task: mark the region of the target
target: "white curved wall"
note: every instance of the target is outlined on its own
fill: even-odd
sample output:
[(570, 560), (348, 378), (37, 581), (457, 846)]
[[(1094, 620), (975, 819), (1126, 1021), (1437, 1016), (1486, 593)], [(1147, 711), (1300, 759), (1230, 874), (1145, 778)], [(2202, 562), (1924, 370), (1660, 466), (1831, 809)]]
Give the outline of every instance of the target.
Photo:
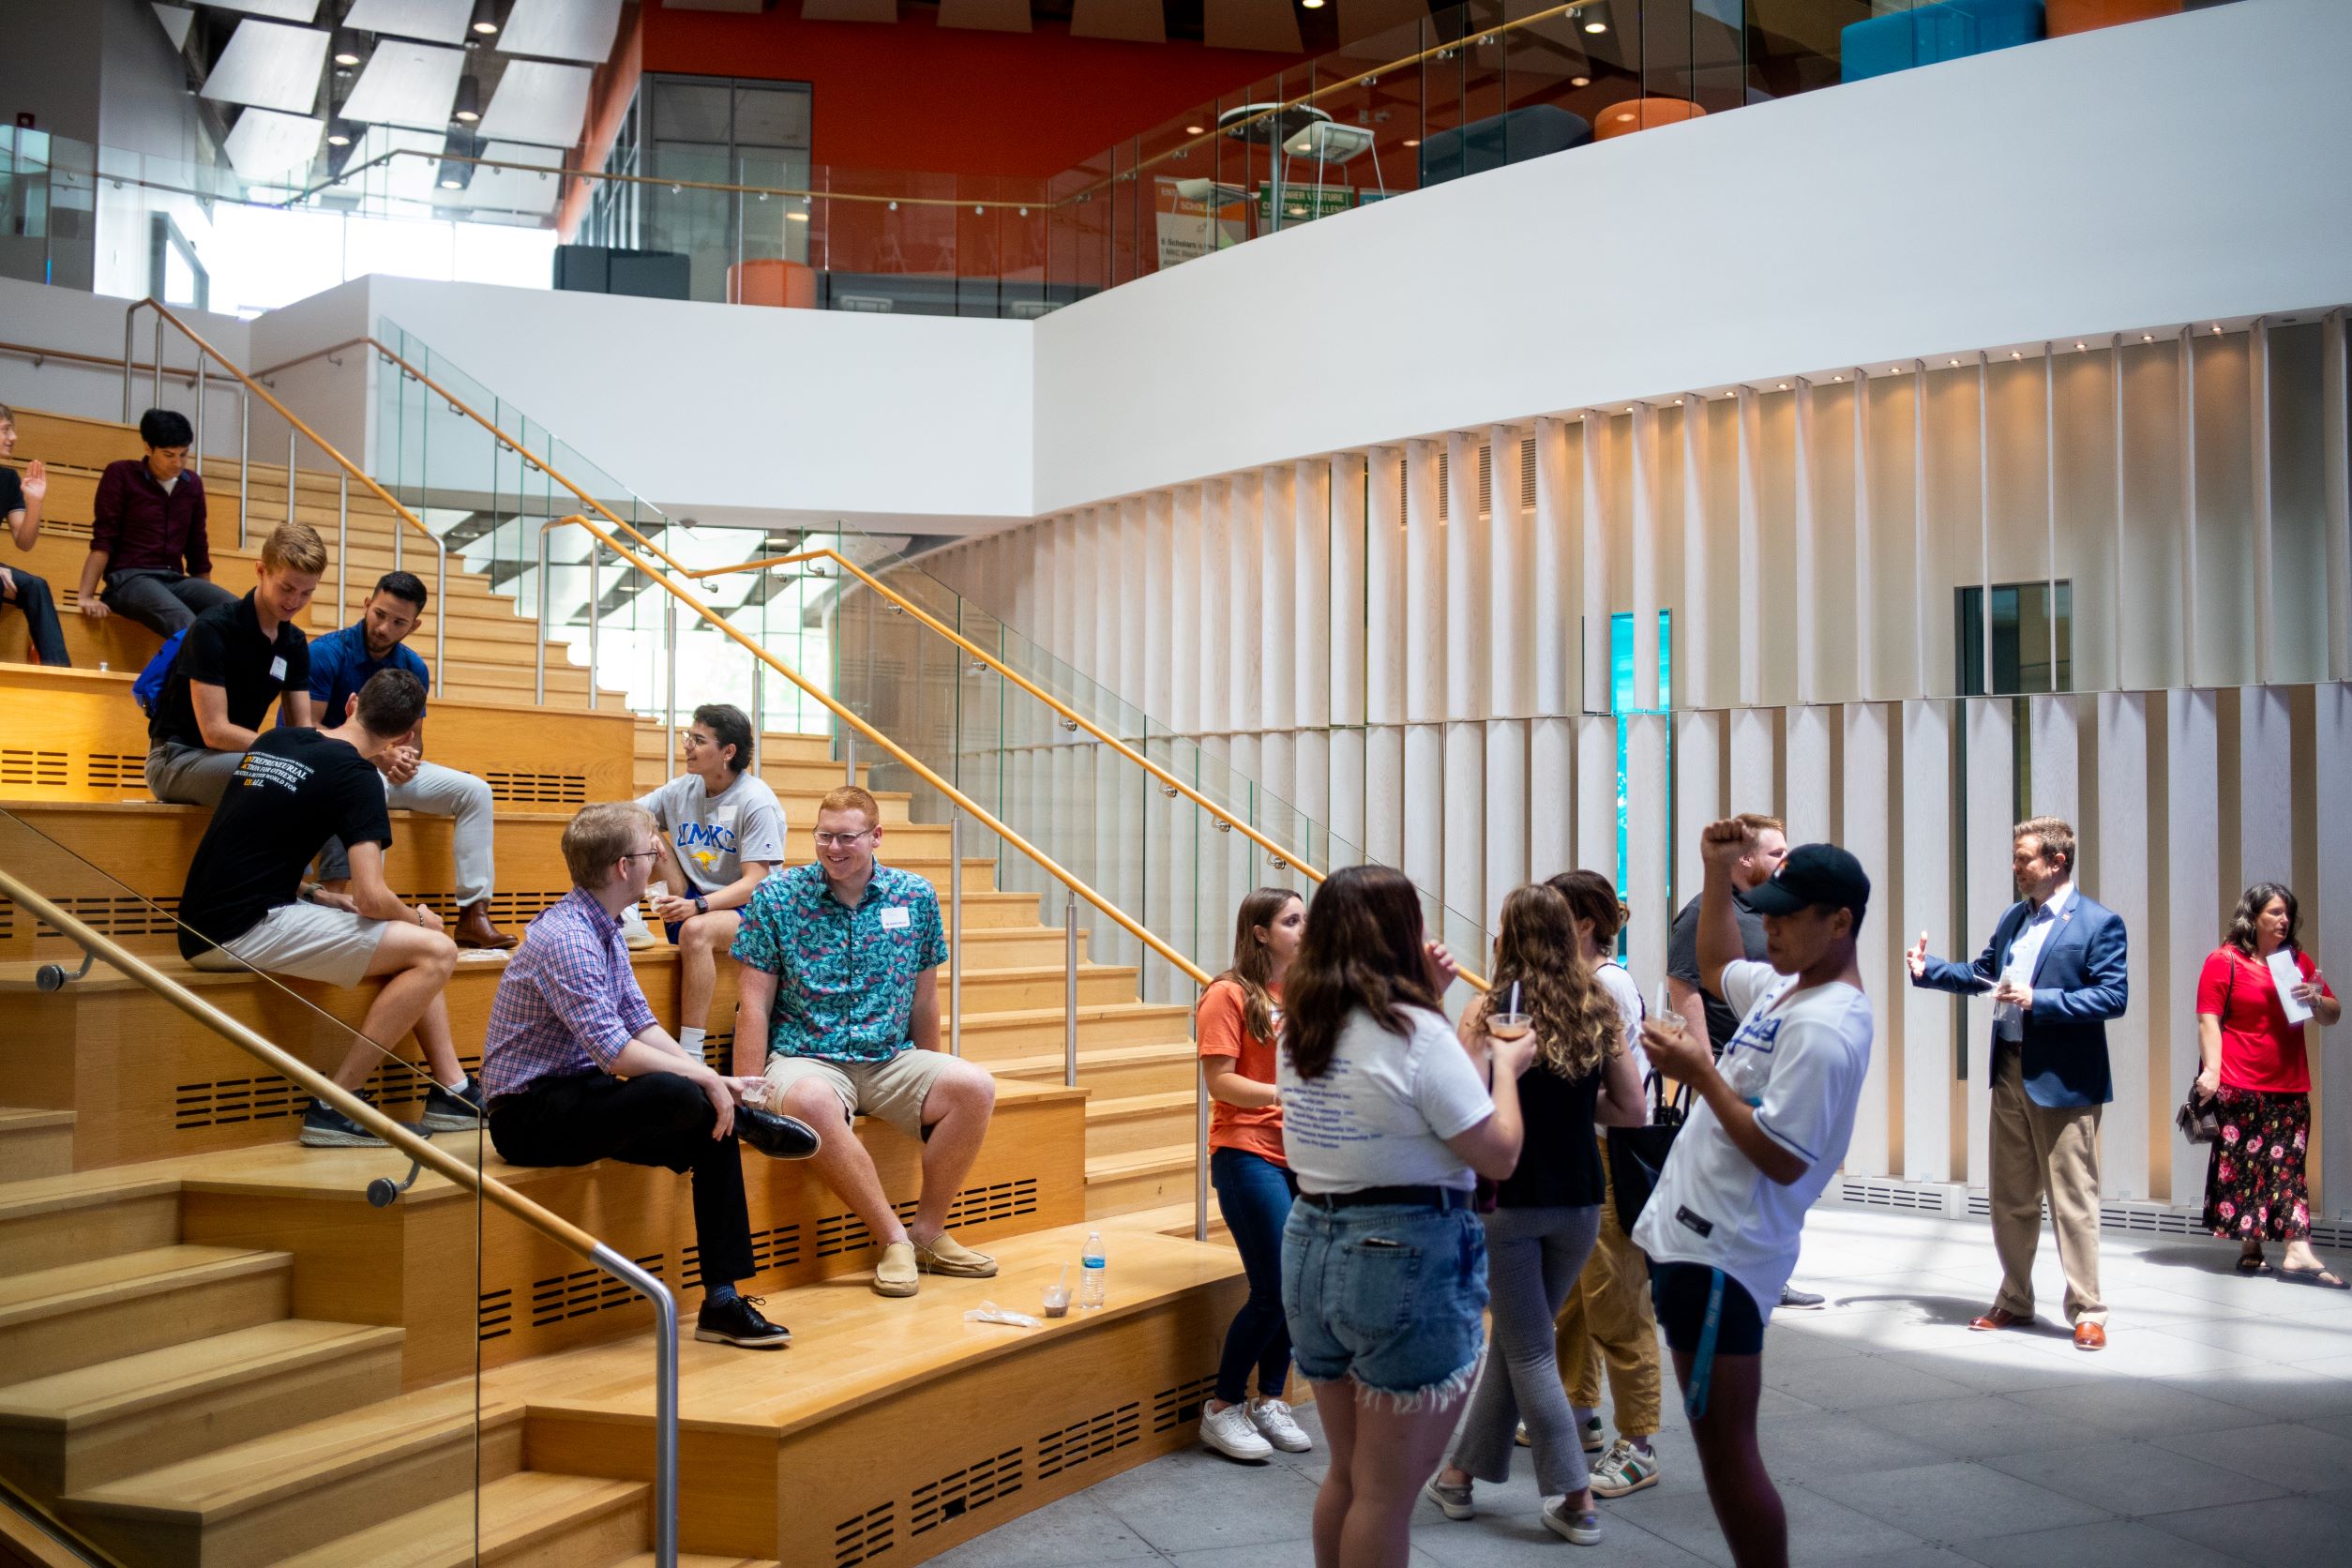
[(1174, 268), (1045, 318), (1035, 327), (1035, 510), (1040, 513), (1276, 460), (1690, 388), (1999, 344), (2311, 307), (2352, 296), (2352, 209), (2324, 172), (2327, 150), (2352, 147), (2352, 8), (2336, 0), (2247, 0), (2241, 4), (2013, 49), (1630, 136), (1381, 204)]

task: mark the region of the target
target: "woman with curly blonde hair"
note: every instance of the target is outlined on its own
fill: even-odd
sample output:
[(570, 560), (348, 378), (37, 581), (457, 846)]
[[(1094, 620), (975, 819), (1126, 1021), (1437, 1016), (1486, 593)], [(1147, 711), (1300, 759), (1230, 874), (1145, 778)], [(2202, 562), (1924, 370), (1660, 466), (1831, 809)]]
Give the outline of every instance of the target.
[(1539, 1044), (1532, 1063), (1519, 1082), (1526, 1134), (1516, 1169), (1498, 1184), (1495, 1210), (1485, 1219), (1494, 1344), (1448, 1464), (1429, 1485), (1428, 1494), (1449, 1519), (1470, 1518), (1472, 1480), (1507, 1481), (1517, 1419), (1524, 1413), (1548, 1529), (1574, 1543), (1590, 1545), (1601, 1538), (1581, 1442), (1556, 1362), (1554, 1320), (1595, 1244), (1605, 1179), (1592, 1126), (1639, 1124), (1647, 1108), (1618, 1006), (1587, 960), (1569, 902), (1551, 885), (1534, 884), (1516, 889), (1504, 899), (1489, 994), (1466, 1011), (1458, 1032), (1465, 1047), (1484, 1067), (1494, 1020), (1515, 997)]

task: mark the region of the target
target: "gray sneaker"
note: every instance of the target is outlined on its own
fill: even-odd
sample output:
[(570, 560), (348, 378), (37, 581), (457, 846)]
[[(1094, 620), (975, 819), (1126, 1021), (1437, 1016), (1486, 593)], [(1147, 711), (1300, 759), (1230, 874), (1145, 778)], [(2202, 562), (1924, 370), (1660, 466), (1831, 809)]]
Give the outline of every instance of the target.
[(1462, 1521), (1474, 1517), (1475, 1510), (1472, 1501), (1472, 1485), (1449, 1485), (1442, 1483), (1442, 1469), (1425, 1485), (1425, 1494), (1448, 1520)]
[(1603, 1536), (1598, 1513), (1588, 1510), (1569, 1513), (1565, 1506), (1565, 1499), (1547, 1501), (1542, 1510), (1542, 1522), (1546, 1529), (1573, 1544), (1582, 1545), (1597, 1545), (1602, 1540)]

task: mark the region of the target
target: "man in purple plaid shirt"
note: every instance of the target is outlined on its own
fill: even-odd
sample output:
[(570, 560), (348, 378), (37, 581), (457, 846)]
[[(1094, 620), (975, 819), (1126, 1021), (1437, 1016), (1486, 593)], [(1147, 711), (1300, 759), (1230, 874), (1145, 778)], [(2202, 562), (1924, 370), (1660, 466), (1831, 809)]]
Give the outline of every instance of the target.
[(819, 1137), (807, 1123), (741, 1103), (764, 1079), (722, 1077), (660, 1028), (635, 978), (620, 928), (621, 912), (640, 901), (661, 849), (654, 818), (635, 803), (604, 803), (584, 807), (564, 832), (562, 847), (574, 889), (535, 921), (505, 970), (491, 1009), (481, 1074), (492, 1142), (503, 1159), (519, 1166), (578, 1166), (607, 1157), (690, 1174), (704, 1295), (695, 1333), (696, 1339), (768, 1349), (790, 1344), (789, 1329), (767, 1321), (736, 1285), (755, 1274), (737, 1138), (775, 1158), (805, 1159), (817, 1151)]

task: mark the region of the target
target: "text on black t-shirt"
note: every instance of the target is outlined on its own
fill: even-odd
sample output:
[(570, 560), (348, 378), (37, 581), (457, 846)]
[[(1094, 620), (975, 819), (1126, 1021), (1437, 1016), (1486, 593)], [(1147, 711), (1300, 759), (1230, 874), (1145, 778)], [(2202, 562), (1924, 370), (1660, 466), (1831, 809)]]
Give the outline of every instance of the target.
[(348, 845), (369, 840), (389, 847), (391, 836), (383, 776), (350, 745), (311, 729), (292, 727), (265, 731), (244, 756), (192, 859), (181, 901), (179, 948), (186, 957), (241, 937), (275, 908), (296, 901), (303, 872), (330, 836)]

